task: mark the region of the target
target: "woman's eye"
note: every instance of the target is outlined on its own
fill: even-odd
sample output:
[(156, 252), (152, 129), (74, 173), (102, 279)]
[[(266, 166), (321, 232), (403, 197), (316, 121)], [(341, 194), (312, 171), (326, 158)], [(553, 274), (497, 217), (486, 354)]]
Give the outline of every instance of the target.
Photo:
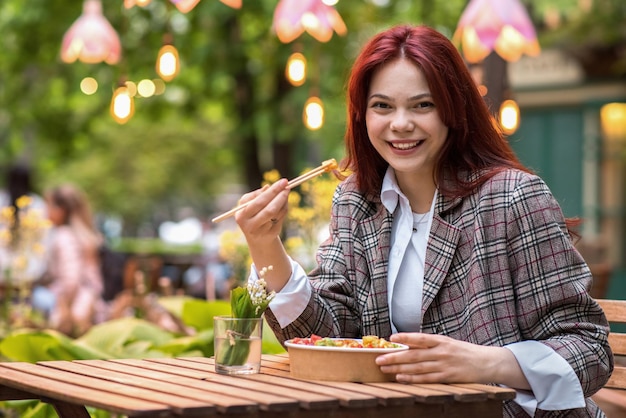
[(391, 107), (386, 103), (382, 102), (373, 102), (370, 107), (374, 108), (387, 109)]
[(423, 109), (430, 108), (435, 106), (434, 103), (430, 102), (421, 102), (416, 104), (416, 108)]

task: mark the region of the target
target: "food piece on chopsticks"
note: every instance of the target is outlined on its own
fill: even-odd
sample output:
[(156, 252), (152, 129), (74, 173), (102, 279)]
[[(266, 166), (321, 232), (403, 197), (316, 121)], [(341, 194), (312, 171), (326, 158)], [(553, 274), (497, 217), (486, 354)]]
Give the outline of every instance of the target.
[(400, 346), (377, 336), (370, 335), (364, 336), (361, 340), (355, 339), (334, 338), (322, 337), (312, 334), (311, 337), (305, 338), (293, 338), (290, 342), (294, 344), (314, 346), (324, 346), (350, 348), (399, 348)]

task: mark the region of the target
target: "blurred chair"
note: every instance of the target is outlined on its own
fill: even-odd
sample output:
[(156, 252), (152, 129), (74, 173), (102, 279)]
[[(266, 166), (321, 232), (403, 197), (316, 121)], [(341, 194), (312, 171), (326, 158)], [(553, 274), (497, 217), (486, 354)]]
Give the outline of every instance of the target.
[(604, 311), (608, 320), (612, 327), (609, 337), (609, 342), (615, 358), (615, 368), (611, 377), (603, 389), (599, 391), (592, 397), (597, 404), (601, 407), (606, 414), (608, 418), (616, 418), (626, 416), (626, 334), (620, 330), (615, 331), (615, 325), (622, 326), (626, 326), (626, 300), (596, 299)]

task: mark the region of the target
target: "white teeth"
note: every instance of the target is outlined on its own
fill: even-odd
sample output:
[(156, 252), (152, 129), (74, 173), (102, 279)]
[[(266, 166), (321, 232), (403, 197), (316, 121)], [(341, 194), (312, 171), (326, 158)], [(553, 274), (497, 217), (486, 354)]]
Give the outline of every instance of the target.
[(405, 150), (410, 149), (415, 147), (420, 143), (423, 141), (417, 141), (419, 142), (409, 143), (391, 143), (392, 147), (397, 148), (395, 149)]

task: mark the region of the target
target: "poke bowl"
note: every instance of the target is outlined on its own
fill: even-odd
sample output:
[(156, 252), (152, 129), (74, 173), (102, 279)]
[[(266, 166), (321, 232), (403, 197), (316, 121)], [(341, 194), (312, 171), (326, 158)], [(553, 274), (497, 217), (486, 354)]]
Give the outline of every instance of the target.
[(395, 380), (395, 375), (382, 373), (375, 360), (380, 355), (409, 349), (405, 344), (391, 343), (375, 336), (365, 336), (361, 339), (351, 338), (323, 338), (313, 335), (308, 338), (296, 338), (285, 341), (290, 360), (290, 376), (301, 379), (355, 382), (386, 382)]

